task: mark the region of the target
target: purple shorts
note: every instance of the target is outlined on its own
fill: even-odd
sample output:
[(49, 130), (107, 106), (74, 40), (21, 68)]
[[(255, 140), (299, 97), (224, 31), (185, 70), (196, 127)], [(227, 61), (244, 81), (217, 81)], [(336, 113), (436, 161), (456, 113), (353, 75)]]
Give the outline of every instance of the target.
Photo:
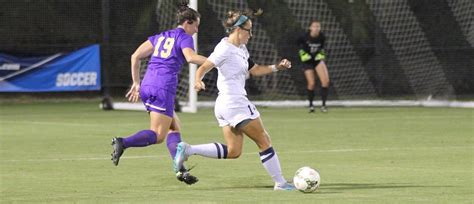
[(165, 89), (153, 86), (142, 86), (140, 89), (140, 97), (146, 108), (149, 111), (157, 112), (168, 116), (173, 117), (174, 110), (174, 106), (175, 94)]

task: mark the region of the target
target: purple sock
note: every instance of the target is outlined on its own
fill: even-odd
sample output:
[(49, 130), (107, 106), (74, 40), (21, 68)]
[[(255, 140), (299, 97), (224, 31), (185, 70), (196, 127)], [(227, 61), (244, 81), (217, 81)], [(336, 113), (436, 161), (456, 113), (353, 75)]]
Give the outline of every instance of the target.
[(151, 145), (156, 144), (157, 140), (157, 136), (155, 132), (151, 130), (141, 130), (133, 135), (126, 138), (123, 138), (123, 144), (125, 148), (132, 147), (142, 147)]
[(167, 137), (167, 146), (170, 154), (172, 158), (173, 160), (176, 154), (177, 148), (177, 144), (181, 142), (181, 137), (179, 132), (171, 132), (173, 133), (169, 133)]

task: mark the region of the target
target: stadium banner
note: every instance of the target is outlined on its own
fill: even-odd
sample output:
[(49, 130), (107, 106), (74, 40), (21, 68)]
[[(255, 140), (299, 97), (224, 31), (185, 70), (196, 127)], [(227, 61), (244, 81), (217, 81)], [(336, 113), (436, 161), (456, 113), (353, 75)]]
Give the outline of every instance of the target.
[(100, 54), (99, 45), (95, 44), (67, 54), (60, 53), (45, 57), (33, 57), (21, 58), (0, 53), (0, 92), (49, 92), (72, 91), (93, 91), (101, 89)]

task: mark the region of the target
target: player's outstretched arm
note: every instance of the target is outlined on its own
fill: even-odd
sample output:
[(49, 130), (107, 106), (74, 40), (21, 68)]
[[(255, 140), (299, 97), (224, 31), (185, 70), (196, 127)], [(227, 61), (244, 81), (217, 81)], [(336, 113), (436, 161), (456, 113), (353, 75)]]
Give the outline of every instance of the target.
[(140, 68), (141, 60), (151, 55), (153, 51), (153, 46), (151, 42), (147, 40), (138, 47), (131, 57), (131, 71), (132, 79), (133, 83), (130, 90), (127, 92), (126, 96), (130, 102), (137, 102), (139, 98), (140, 80)]
[(285, 59), (282, 59), (279, 64), (275, 65), (261, 65), (255, 64), (249, 71), (252, 76), (261, 76), (273, 73), (274, 72), (278, 72), (276, 71), (290, 69), (291, 67), (291, 63), (289, 60)]
[(196, 72), (195, 81), (195, 85), (194, 87), (197, 92), (198, 92), (201, 90), (205, 90), (205, 85), (202, 81), (202, 80), (207, 72), (208, 72), (215, 66), (211, 61), (207, 60), (198, 68), (198, 69)]
[(185, 55), (186, 60), (188, 63), (192, 63), (196, 64), (201, 65), (205, 62), (207, 58), (203, 56), (196, 54), (196, 53), (193, 49), (189, 48), (185, 48), (182, 50), (184, 57)]

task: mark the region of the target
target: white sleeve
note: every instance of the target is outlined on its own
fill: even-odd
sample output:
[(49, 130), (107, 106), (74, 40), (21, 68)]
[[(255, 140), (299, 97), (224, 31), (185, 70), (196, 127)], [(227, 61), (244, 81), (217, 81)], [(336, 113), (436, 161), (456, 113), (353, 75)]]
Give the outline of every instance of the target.
[(213, 63), (216, 67), (220, 67), (223, 63), (225, 60), (227, 56), (227, 49), (224, 49), (227, 47), (220, 45), (222, 44), (218, 44), (215, 48), (213, 52), (212, 51), (211, 55), (206, 59)]

